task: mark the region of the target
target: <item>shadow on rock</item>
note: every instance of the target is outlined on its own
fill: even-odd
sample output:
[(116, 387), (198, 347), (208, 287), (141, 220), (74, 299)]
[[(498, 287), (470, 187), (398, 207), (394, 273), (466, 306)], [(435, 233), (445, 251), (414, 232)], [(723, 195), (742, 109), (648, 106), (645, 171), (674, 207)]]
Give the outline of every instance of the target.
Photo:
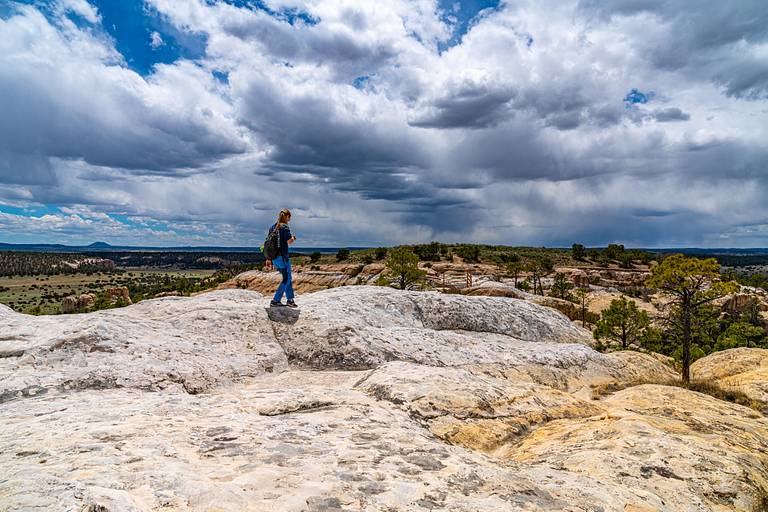
[(283, 307), (267, 307), (265, 309), (270, 320), (276, 322), (293, 325), (298, 321), (300, 314), (298, 309)]

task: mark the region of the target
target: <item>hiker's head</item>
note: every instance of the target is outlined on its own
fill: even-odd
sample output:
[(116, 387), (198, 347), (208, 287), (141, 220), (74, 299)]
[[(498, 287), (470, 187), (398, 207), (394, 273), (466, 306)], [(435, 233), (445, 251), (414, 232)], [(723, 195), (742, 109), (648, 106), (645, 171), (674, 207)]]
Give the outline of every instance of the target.
[(279, 213), (278, 220), (278, 224), (284, 224), (289, 222), (291, 218), (291, 212), (287, 209), (282, 209)]

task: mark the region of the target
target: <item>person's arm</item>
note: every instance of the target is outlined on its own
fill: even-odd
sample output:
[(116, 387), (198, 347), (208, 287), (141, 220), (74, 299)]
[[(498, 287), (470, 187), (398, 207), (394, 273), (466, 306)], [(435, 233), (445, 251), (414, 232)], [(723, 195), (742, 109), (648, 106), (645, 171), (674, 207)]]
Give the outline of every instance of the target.
[(287, 230), (286, 236), (286, 240), (289, 245), (291, 245), (295, 242), (296, 238), (296, 236), (292, 235), (292, 234), (289, 227), (287, 225), (286, 227), (286, 232)]

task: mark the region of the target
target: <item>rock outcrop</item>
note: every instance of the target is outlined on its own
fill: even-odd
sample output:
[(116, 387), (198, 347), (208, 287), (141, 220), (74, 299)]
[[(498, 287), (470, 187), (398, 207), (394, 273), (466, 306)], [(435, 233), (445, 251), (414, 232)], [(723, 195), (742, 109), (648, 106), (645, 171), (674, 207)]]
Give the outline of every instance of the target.
[[(71, 296), (64, 298), (61, 304), (61, 312), (67, 314), (85, 312), (91, 309), (94, 305), (96, 301), (96, 295), (93, 293), (86, 293), (79, 296)], [(113, 305), (119, 304), (121, 306), (131, 305), (132, 301), (127, 287), (124, 286), (120, 287), (111, 287), (104, 290), (107, 300)]]
[[(641, 381), (667, 382), (676, 374), (656, 358), (635, 352), (597, 353), (588, 346), (590, 335), (555, 310), (517, 299), (398, 291), (380, 287), (341, 287), (300, 296), (300, 310), (267, 308), (268, 298), (246, 290), (221, 290), (191, 298), (166, 297), (115, 310), (73, 316), (31, 317), (0, 308), (0, 510), (100, 511), (416, 511), (439, 510), (690, 511), (763, 510), (768, 502), (768, 422), (759, 412), (676, 387), (630, 384)], [(598, 384), (627, 388), (601, 400), (592, 400), (590, 389)]]
[[(307, 293), (342, 286), (372, 284), (385, 267), (380, 262), (367, 265), (341, 264), (323, 266), (323, 270), (313, 270), (311, 266), (295, 267), (292, 277), (294, 290), (298, 293)], [(235, 288), (251, 290), (264, 294), (273, 294), (282, 279), (278, 271), (271, 271), (251, 270), (240, 274), (220, 285), (218, 289), (231, 289)]]
[(713, 353), (706, 357), (695, 361), (691, 366), (692, 379), (711, 381), (723, 387), (740, 391), (753, 400), (768, 414), (768, 350), (764, 349), (743, 347)]
[(95, 300), (95, 295), (90, 293), (82, 294), (78, 296), (69, 296), (64, 298), (61, 304), (61, 313), (67, 314), (86, 311), (93, 307)]

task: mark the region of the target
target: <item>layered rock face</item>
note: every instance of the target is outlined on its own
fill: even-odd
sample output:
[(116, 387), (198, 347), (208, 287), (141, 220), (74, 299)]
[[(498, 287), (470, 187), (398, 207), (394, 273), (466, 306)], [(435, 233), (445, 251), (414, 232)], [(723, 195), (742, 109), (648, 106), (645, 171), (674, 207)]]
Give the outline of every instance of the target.
[[(303, 267), (295, 267), (292, 276), (294, 290), (298, 293), (307, 293), (342, 286), (372, 284), (383, 270), (385, 265), (378, 263), (367, 265), (341, 264), (324, 266), (325, 270), (314, 270)], [(254, 270), (242, 273), (220, 285), (218, 289), (231, 289), (235, 288), (251, 290), (264, 294), (273, 294), (282, 279), (278, 271), (266, 271)]]
[(512, 298), (446, 295), (361, 286), (337, 288), (298, 297), (302, 309), (267, 309), (268, 297), (244, 290), (222, 290), (190, 298), (166, 297), (115, 310), (62, 317), (29, 317), (0, 308), (0, 510), (105, 511), (277, 511), (564, 510), (571, 511), (762, 510), (768, 503), (768, 422), (759, 412), (679, 388), (650, 385), (628, 388), (600, 401), (590, 399), (594, 385), (670, 380), (675, 373), (655, 358), (637, 353), (598, 354), (586, 344), (591, 336), (554, 310)]

